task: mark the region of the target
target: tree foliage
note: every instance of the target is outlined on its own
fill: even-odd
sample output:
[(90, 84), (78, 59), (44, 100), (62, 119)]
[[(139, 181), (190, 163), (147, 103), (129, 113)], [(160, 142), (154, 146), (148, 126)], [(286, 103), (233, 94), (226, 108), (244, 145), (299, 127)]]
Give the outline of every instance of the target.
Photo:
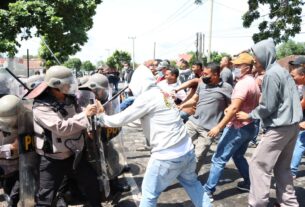
[[(244, 28), (249, 28), (255, 20), (261, 21), (258, 26), (259, 32), (253, 34), (252, 38), (254, 42), (269, 38), (269, 37), (273, 38), (276, 43), (285, 42), (291, 37), (293, 37), (301, 31), (302, 13), (302, 7), (305, 3), (304, 0), (248, 0), (248, 4), (249, 8), (247, 12), (242, 16), (243, 24)], [(268, 5), (270, 12), (267, 14), (261, 14), (260, 9), (261, 5)], [(194, 4), (200, 4), (205, 0), (194, 0)], [(268, 21), (263, 19), (262, 17), (269, 17)]]
[[(34, 36), (39, 37), (44, 37), (45, 41), (56, 55), (58, 57), (64, 56), (64, 59), (80, 50), (80, 48), (88, 39), (86, 32), (92, 27), (93, 23), (92, 18), (95, 14), (95, 11), (97, 4), (101, 3), (101, 0), (14, 0), (2, 0), (0, 6), (0, 52), (7, 52), (11, 56), (17, 53), (17, 49), (21, 46), (17, 39), (17, 34), (22, 34), (21, 39), (27, 39)], [(41, 49), (40, 54), (47, 61), (55, 59), (52, 56), (44, 53), (49, 53), (49, 51), (45, 49)]]
[[(261, 20), (258, 26), (259, 32), (253, 34), (252, 38), (255, 42), (272, 37), (277, 44), (284, 41), (288, 41), (289, 37), (293, 37), (301, 31), (302, 13), (302, 7), (304, 4), (304, 0), (282, 0), (278, 1), (272, 0), (248, 0), (249, 10), (242, 16), (243, 22), (243, 27), (249, 28), (255, 20)], [(267, 14), (262, 14), (259, 10), (261, 5), (268, 5), (271, 11)], [(270, 20), (268, 21), (260, 18), (268, 16)]]
[(87, 71), (93, 71), (97, 68), (88, 60), (86, 61), (84, 61), (81, 66), (81, 68)]
[(292, 40), (288, 40), (287, 42), (283, 43), (282, 44), (278, 46), (277, 51), (277, 56), (279, 59), (290, 55), (305, 55), (305, 43), (297, 43)]
[(81, 69), (82, 63), (80, 59), (78, 58), (72, 58), (68, 60), (64, 63), (65, 66), (71, 69), (76, 69), (74, 70), (79, 71)]
[(116, 50), (107, 60), (106, 63), (110, 68), (115, 68), (119, 70), (123, 67), (122, 63), (125, 62), (129, 62), (131, 61), (131, 57), (129, 53), (128, 52)]

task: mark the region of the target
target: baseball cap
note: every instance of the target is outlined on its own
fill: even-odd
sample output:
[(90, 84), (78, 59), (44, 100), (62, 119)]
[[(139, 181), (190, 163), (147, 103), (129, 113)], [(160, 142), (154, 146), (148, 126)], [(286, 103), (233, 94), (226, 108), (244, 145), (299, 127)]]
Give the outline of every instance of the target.
[(164, 61), (160, 62), (156, 70), (162, 70), (164, 68), (169, 68), (169, 63), (167, 61)]
[(240, 53), (237, 58), (231, 61), (232, 63), (236, 65), (247, 64), (252, 65), (254, 63), (254, 59), (253, 58), (249, 53), (243, 52), (245, 53)]
[(292, 65), (301, 65), (305, 64), (305, 56), (301, 56), (297, 57), (294, 61), (289, 61), (289, 64)]

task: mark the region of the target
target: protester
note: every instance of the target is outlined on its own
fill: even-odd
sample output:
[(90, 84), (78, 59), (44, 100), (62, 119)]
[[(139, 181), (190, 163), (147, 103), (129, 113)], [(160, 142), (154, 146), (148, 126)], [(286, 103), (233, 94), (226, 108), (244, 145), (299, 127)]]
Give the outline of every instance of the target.
[(245, 191), (249, 191), (250, 186), (249, 169), (247, 161), (244, 156), (249, 144), (253, 137), (255, 126), (253, 121), (239, 121), (235, 118), (235, 114), (240, 110), (243, 110), (249, 112), (258, 105), (260, 94), (259, 89), (251, 73), (253, 65), (253, 59), (251, 55), (247, 53), (242, 53), (232, 62), (239, 71), (239, 75), (237, 77), (237, 82), (234, 88), (231, 99), (231, 103), (225, 111), (225, 115), (221, 121), (208, 132), (208, 136), (215, 137), (219, 134), (222, 129), (224, 129), (223, 133), (218, 143), (217, 148), (212, 158), (212, 163), (208, 179), (204, 187), (205, 191), (212, 195), (214, 191), (227, 162), (232, 158), (237, 168), (243, 179), (244, 180), (238, 183), (237, 188)]
[(224, 56), (221, 60), (220, 64), (221, 70), (220, 76), (223, 82), (227, 82), (228, 83), (232, 86), (233, 86), (233, 75), (231, 69), (230, 70), (231, 60), (232, 60), (230, 56)]
[(183, 59), (180, 60), (180, 64), (179, 79), (180, 83), (183, 83), (189, 80), (189, 77), (192, 73), (192, 71), (189, 67), (189, 65), (188, 61), (187, 61)]
[(191, 116), (186, 124), (187, 130), (195, 145), (195, 153), (198, 160), (198, 170), (201, 166), (201, 160), (206, 157), (208, 151), (213, 141), (213, 139), (207, 135), (210, 130), (223, 118), (225, 108), (227, 108), (230, 103), (232, 88), (229, 84), (222, 82), (220, 78), (220, 68), (218, 64), (214, 63), (209, 63), (204, 70), (202, 80), (202, 82), (200, 82), (196, 92), (191, 99), (183, 103), (179, 107), (179, 109), (182, 110), (186, 107), (196, 107), (195, 114)]
[(119, 127), (140, 118), (143, 127), (143, 131), (146, 137), (150, 138), (150, 144), (152, 148), (151, 155), (142, 184), (142, 197), (140, 207), (152, 207), (157, 205), (157, 200), (161, 193), (177, 178), (187, 192), (196, 207), (202, 206), (207, 207), (211, 206), (208, 197), (203, 191), (202, 185), (198, 180), (195, 172), (196, 164), (196, 160), (191, 140), (181, 119), (180, 119), (178, 110), (174, 108), (173, 104), (161, 91), (156, 85), (155, 80), (150, 70), (143, 65), (136, 69), (129, 86), (133, 94), (136, 98), (132, 105), (122, 112), (115, 115), (109, 116), (102, 114), (98, 116), (100, 124), (111, 127)]
[(276, 56), (275, 45), (272, 39), (268, 39), (259, 42), (252, 47), (252, 51), (254, 56), (256, 68), (262, 68), (266, 70), (262, 85), (262, 96), (258, 107), (250, 112), (239, 112), (236, 117), (240, 120), (260, 119), (263, 127), (267, 129), (260, 142), (254, 152), (250, 161), (250, 177), (251, 185), (249, 197), (249, 206), (258, 207), (267, 206), (269, 201), (269, 195), (272, 173), (273, 170), (276, 184), (276, 194), (277, 200), (281, 206), (299, 206), (295, 194), (292, 176), (290, 169), (291, 159), (297, 136), (299, 131), (298, 124), (302, 119), (302, 111), (296, 86), (288, 71), (280, 66), (276, 61)]
[[(305, 151), (305, 128), (304, 113), (303, 114), (303, 120), (304, 121), (300, 122), (299, 127), (301, 131), (299, 132), (295, 147), (293, 153), (291, 165), (291, 170), (294, 180), (297, 176), (298, 169), (301, 162), (302, 157)], [(305, 101), (305, 67), (302, 67), (300, 63), (299, 65), (294, 67), (290, 73), (292, 76), (297, 85), (299, 85), (303, 86), (302, 89), (302, 93), (303, 97), (302, 98), (301, 103), (304, 103)], [(304, 111), (305, 107), (303, 105), (302, 107), (303, 111)], [(305, 58), (303, 63), (304, 65), (305, 63)]]
[(156, 82), (158, 83), (164, 80), (165, 80), (165, 76), (166, 70), (170, 68), (170, 64), (167, 62), (169, 61), (163, 60), (164, 61), (160, 62), (156, 70), (157, 70), (158, 75), (157, 80)]
[[(186, 95), (185, 91), (182, 90), (177, 93), (174, 92), (175, 88), (179, 86), (178, 80), (179, 74), (179, 70), (175, 68), (170, 68), (172, 69), (167, 69), (167, 70), (165, 74), (165, 80), (162, 81), (157, 84), (161, 89), (164, 94), (169, 97), (172, 97), (176, 105), (179, 105), (185, 100), (186, 96)], [(184, 111), (180, 111), (180, 115), (184, 122), (186, 122), (189, 116), (187, 112)]]

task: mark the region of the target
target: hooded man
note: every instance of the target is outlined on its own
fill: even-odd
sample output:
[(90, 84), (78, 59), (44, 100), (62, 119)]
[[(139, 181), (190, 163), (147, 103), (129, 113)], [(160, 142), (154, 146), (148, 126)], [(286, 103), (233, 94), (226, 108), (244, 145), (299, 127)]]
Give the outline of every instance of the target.
[(134, 103), (122, 112), (111, 116), (104, 114), (98, 116), (100, 124), (111, 127), (119, 127), (124, 125), (137, 119), (141, 120), (144, 133), (150, 140), (150, 144), (152, 148), (151, 155), (142, 184), (142, 197), (140, 207), (151, 207), (156, 206), (158, 198), (162, 191), (172, 184), (175, 179), (178, 179), (187, 192), (196, 207), (203, 206), (210, 206), (210, 202), (208, 197), (204, 192), (201, 184), (197, 179), (197, 174), (195, 173), (196, 163), (196, 159), (194, 153), (194, 148), (191, 140), (182, 121), (179, 116), (179, 111), (173, 107), (174, 105), (170, 98), (167, 98), (155, 84), (155, 79), (149, 69), (141, 65), (138, 69), (136, 69), (129, 85), (131, 91), (135, 97)]
[(249, 163), (250, 177), (251, 184), (249, 198), (249, 206), (258, 207), (267, 206), (269, 201), (269, 194), (272, 172), (273, 171), (275, 175), (277, 200), (281, 206), (299, 206), (295, 194), (292, 175), (290, 169), (290, 165), (293, 151), (296, 141), (297, 136), (299, 131), (298, 124), (302, 119), (302, 111), (300, 103), (299, 96), (296, 86), (293, 79), (287, 70), (281, 67), (276, 61), (275, 45), (272, 39), (268, 39), (259, 42), (252, 47), (255, 63), (255, 67), (262, 68), (266, 70), (262, 85), (262, 96), (259, 105), (249, 113), (241, 112), (237, 113), (237, 118), (241, 120), (260, 119), (263, 127), (267, 129), (256, 149)]

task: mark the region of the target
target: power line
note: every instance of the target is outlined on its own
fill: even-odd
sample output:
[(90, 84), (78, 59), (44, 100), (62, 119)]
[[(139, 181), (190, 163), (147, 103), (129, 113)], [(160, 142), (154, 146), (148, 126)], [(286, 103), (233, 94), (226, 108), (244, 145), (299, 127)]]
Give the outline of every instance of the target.
[[(144, 36), (152, 32), (157, 29), (161, 26), (165, 24), (167, 24), (167, 22), (172, 20), (173, 19), (177, 16), (181, 14), (181, 9), (182, 11), (182, 12), (186, 10), (192, 6), (194, 4), (192, 3), (187, 6), (186, 5), (192, 1), (187, 0), (183, 5), (179, 7), (176, 11), (169, 16), (163, 21), (153, 28), (148, 31), (147, 31), (140, 35), (140, 36)], [(182, 10), (183, 9), (185, 10)]]
[(237, 11), (242, 13), (245, 11), (242, 11), (233, 7), (231, 7), (225, 4), (221, 3), (217, 1), (215, 1), (215, 3), (226, 8)]

